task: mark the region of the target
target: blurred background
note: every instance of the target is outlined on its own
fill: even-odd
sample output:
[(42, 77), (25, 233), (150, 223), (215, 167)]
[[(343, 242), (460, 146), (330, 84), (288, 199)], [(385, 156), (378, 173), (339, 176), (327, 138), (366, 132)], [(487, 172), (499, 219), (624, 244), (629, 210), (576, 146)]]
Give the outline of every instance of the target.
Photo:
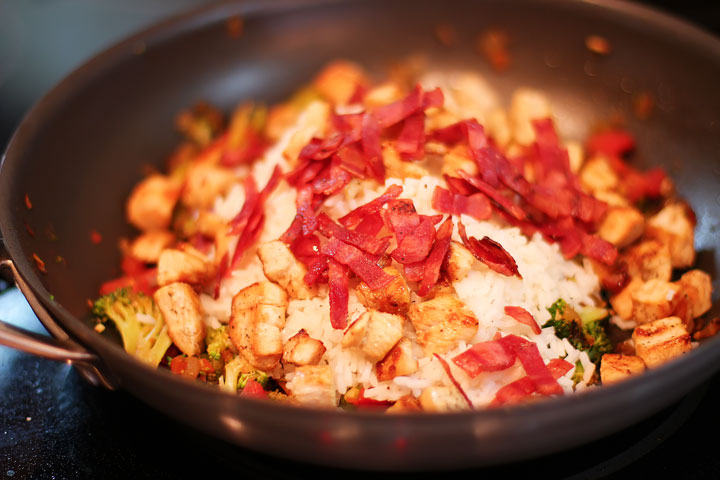
[[(87, 386), (71, 368), (0, 347), (0, 478), (135, 478), (172, 479), (211, 474), (241, 474), (250, 478), (293, 478), (329, 473), (328, 471), (271, 459), (218, 442), (171, 422), (123, 392), (107, 392)], [(129, 34), (175, 14), (210, 3), (206, 0), (0, 0), (0, 145), (3, 149), (23, 115), (49, 88), (90, 57)], [(552, 472), (553, 478), (619, 478), (658, 475), (676, 475), (685, 478), (720, 478), (720, 461), (711, 442), (704, 442), (694, 434), (694, 429), (708, 422), (719, 422), (715, 404), (720, 397), (720, 379), (716, 378), (671, 408), (632, 429), (583, 449), (534, 462), (483, 471), (488, 476), (541, 471)], [(720, 7), (718, 2), (673, 0), (646, 2), (720, 34)], [(18, 291), (0, 280), (0, 319), (43, 334), (44, 330)], [(368, 474), (334, 471), (348, 478)]]

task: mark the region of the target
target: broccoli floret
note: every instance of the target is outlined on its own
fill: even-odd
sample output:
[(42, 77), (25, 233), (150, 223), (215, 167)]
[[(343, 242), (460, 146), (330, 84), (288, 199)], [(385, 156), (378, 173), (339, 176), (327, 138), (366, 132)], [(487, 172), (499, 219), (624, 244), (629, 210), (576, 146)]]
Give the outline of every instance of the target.
[(227, 331), (227, 327), (224, 325), (216, 329), (208, 329), (206, 337), (207, 351), (209, 358), (216, 360), (220, 360), (222, 352), (226, 349), (230, 348), (231, 342)]
[(241, 374), (238, 380), (238, 388), (245, 388), (248, 381), (252, 379), (259, 383), (263, 388), (267, 388), (269, 384), (270, 380), (270, 376), (266, 373), (258, 370), (254, 370), (251, 372)]
[(566, 338), (572, 346), (587, 353), (591, 361), (597, 364), (604, 353), (613, 352), (613, 346), (606, 332), (608, 314), (607, 310), (597, 307), (586, 307), (579, 314), (563, 300), (559, 298), (548, 310), (551, 315), (551, 319), (543, 325), (543, 328), (551, 326), (555, 328), (555, 333), (558, 338)]
[(575, 370), (571, 378), (573, 382), (573, 387), (574, 387), (583, 380), (585, 371), (581, 361), (577, 360), (575, 364)]
[(109, 319), (114, 323), (122, 338), (125, 350), (150, 365), (158, 366), (167, 350), (172, 343), (167, 331), (162, 314), (155, 304), (152, 298), (139, 292), (134, 292), (127, 288), (121, 288), (97, 299), (93, 306), (93, 314), (102, 319), (105, 318)]

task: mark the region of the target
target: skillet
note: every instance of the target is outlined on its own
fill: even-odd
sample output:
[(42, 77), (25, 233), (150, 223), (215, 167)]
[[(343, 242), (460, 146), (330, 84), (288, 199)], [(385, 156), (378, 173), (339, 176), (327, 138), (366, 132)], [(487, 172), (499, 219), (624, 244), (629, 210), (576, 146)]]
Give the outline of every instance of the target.
[[(641, 165), (663, 164), (698, 214), (696, 241), (700, 266), (715, 277), (718, 171), (720, 97), (713, 87), (720, 71), (719, 41), (683, 23), (632, 4), (552, 1), (484, 2), (348, 2), (306, 1), (224, 4), (200, 10), (155, 27), (113, 47), (74, 72), (36, 105), (17, 131), (4, 156), (0, 179), (0, 226), (7, 253), (3, 259), (48, 330), (58, 339), (53, 346), (5, 326), (0, 333), (4, 343), (77, 364), (86, 378), (109, 387), (125, 389), (169, 415), (228, 441), (276, 455), (322, 464), (357, 468), (413, 470), (478, 466), (530, 458), (581, 444), (627, 426), (671, 403), (715, 372), (720, 346), (715, 339), (672, 364), (622, 384), (575, 396), (511, 409), (461, 414), (388, 417), (371, 413), (344, 413), (285, 407), (236, 397), (144, 367), (124, 353), (113, 339), (98, 335), (88, 327), (86, 299), (95, 297), (100, 282), (115, 275), (119, 257), (114, 239), (132, 233), (122, 221), (124, 198), (147, 164), (160, 164), (177, 139), (170, 128), (176, 111), (202, 97), (227, 109), (246, 97), (277, 101), (309, 78), (327, 60), (338, 57), (355, 59), (379, 72), (390, 61), (421, 49), (437, 64), (477, 68), (506, 93), (526, 83), (548, 91), (564, 134), (581, 139), (588, 127), (616, 111), (629, 112), (633, 92), (652, 91), (658, 99), (655, 115), (643, 123), (628, 116), (630, 129), (637, 134)], [(491, 71), (471, 48), (474, 34), (490, 26), (502, 26), (512, 37), (513, 68), (502, 76)], [(455, 25), (462, 41), (454, 50), (436, 44), (431, 31), (439, 20)], [(603, 33), (616, 47), (608, 58), (593, 57), (582, 44), (587, 33)], [(227, 35), (225, 18), (241, 13), (245, 20), (245, 33), (238, 39)], [(95, 246), (88, 240), (91, 229), (101, 232), (107, 241)], [(47, 275), (38, 271), (32, 254), (46, 260)], [(66, 262), (53, 262), (59, 254)]]

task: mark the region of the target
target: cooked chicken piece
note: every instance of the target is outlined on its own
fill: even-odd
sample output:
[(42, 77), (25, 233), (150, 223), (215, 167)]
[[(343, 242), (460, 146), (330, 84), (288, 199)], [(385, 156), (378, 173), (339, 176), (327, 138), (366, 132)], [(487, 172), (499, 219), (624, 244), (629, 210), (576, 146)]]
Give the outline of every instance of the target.
[(624, 320), (629, 320), (633, 318), (633, 304), (632, 293), (645, 283), (639, 278), (632, 278), (630, 282), (618, 293), (610, 297), (610, 302), (616, 314)]
[(372, 108), (392, 103), (403, 98), (403, 93), (396, 83), (390, 82), (386, 82), (371, 89), (367, 92), (363, 100), (364, 104), (368, 107)]
[(627, 199), (622, 195), (614, 191), (606, 190), (599, 190), (593, 192), (593, 196), (597, 199), (606, 203), (611, 207), (627, 207), (630, 205)]
[(197, 294), (189, 284), (177, 282), (169, 284), (158, 289), (153, 295), (154, 300), (162, 314), (168, 329), (168, 333), (174, 344), (185, 354), (189, 356), (198, 356), (203, 352), (206, 330), (199, 298)]
[(646, 368), (645, 363), (641, 357), (633, 355), (611, 354), (603, 354), (600, 369), (600, 376), (603, 385), (608, 385), (616, 383), (637, 374), (644, 372)]
[(142, 231), (158, 230), (167, 230), (171, 223), (173, 210), (180, 194), (180, 189), (177, 183), (165, 175), (155, 174), (146, 178), (136, 185), (129, 196), (126, 208), (127, 221)]
[(676, 317), (666, 317), (636, 327), (632, 335), (637, 355), (643, 359), (648, 368), (653, 368), (662, 364), (675, 357), (682, 355), (691, 349), (691, 339), (680, 318)]
[(388, 313), (405, 313), (410, 305), (410, 290), (404, 278), (395, 267), (389, 266), (382, 269), (387, 273), (393, 276), (393, 280), (388, 286), (383, 289), (373, 291), (362, 281), (358, 284), (355, 290), (359, 301), (368, 308), (377, 310)]
[(672, 283), (659, 280), (649, 280), (641, 285), (631, 293), (633, 308), (633, 317), (639, 325), (669, 316), (673, 311), (679, 299), (678, 291), (681, 289)]
[(683, 268), (691, 266), (695, 260), (694, 237), (694, 223), (686, 206), (680, 203), (675, 203), (666, 206), (658, 213), (648, 219), (646, 231), (648, 236), (667, 244), (670, 251), (673, 268)]
[(238, 180), (233, 171), (228, 168), (206, 163), (196, 163), (189, 167), (188, 172), (186, 176), (181, 198), (183, 203), (188, 206), (194, 208), (206, 209), (211, 207), (218, 196), (226, 193)]
[(340, 344), (345, 348), (356, 347), (363, 351), (371, 361), (377, 361), (383, 358), (403, 336), (403, 317), (370, 309), (365, 312), (347, 328)]
[(404, 179), (407, 178), (421, 178), (430, 174), (427, 170), (413, 162), (403, 160), (401, 156), (392, 143), (385, 143), (382, 148), (382, 160), (385, 167), (387, 177), (392, 177)]
[(401, 397), (391, 406), (385, 410), (385, 413), (390, 414), (394, 414), (410, 412), (418, 412), (422, 410), (419, 399), (411, 395), (406, 395)]
[(387, 354), (383, 359), (378, 362), (375, 367), (378, 380), (380, 381), (391, 380), (397, 376), (410, 375), (417, 370), (418, 364), (413, 355), (411, 341), (406, 338), (402, 338), (397, 343)]
[(271, 106), (269, 110), (265, 128), (265, 134), (268, 139), (274, 143), (278, 141), (287, 130), (296, 120), (299, 112), (297, 108), (291, 104), (287, 103), (282, 103)]
[(470, 158), (470, 153), (465, 145), (459, 144), (454, 147), (443, 156), (443, 160), (441, 174), (453, 177), (459, 177), (458, 170), (463, 170), (471, 175), (476, 175), (478, 172), (477, 164)]
[(462, 244), (455, 241), (451, 241), (447, 258), (446, 259), (445, 267), (450, 281), (459, 281), (465, 278), (470, 271), (475, 260), (473, 254)]
[(581, 143), (577, 141), (566, 141), (564, 145), (568, 153), (570, 170), (576, 174), (580, 171), (584, 161), (584, 151), (583, 147)]
[(288, 160), (291, 166), (295, 166), (300, 152), (310, 141), (315, 136), (322, 137), (325, 129), (330, 112), (330, 107), (328, 103), (321, 101), (314, 101), (308, 105), (298, 118), (299, 128), (292, 136), (286, 148), (283, 152), (283, 156)]
[[(447, 127), (461, 120), (457, 115), (444, 109), (430, 109), (427, 113), (425, 125), (426, 131), (431, 131)], [(444, 153), (448, 150), (444, 143), (430, 141), (426, 143), (426, 151), (428, 151), (428, 145), (431, 145), (431, 149), (436, 153)], [(445, 146), (444, 150), (439, 146), (441, 145)]]
[(659, 241), (650, 239), (651, 240), (645, 240), (631, 247), (624, 252), (622, 257), (626, 264), (631, 278), (638, 278), (644, 281), (655, 279), (665, 281), (670, 281), (672, 274), (672, 266), (671, 262), (670, 251), (667, 245)]
[(214, 265), (210, 262), (199, 252), (193, 249), (168, 248), (162, 251), (158, 260), (158, 284), (162, 286), (175, 282), (184, 282), (193, 285), (203, 285), (214, 277), (215, 271)]
[(175, 236), (172, 232), (165, 230), (155, 230), (142, 233), (134, 239), (130, 246), (130, 252), (131, 256), (145, 263), (157, 263), (161, 253), (165, 249), (171, 246), (175, 241)]
[(300, 366), (305, 365), (313, 365), (318, 363), (326, 351), (325, 347), (321, 341), (313, 338), (303, 329), (302, 329), (285, 343), (283, 350), (282, 359), (283, 363), (289, 363)]
[(601, 156), (595, 156), (586, 161), (580, 172), (580, 181), (582, 186), (587, 190), (591, 192), (613, 190), (618, 186), (619, 178), (606, 158)]
[(494, 140), (494, 142), (498, 147), (503, 148), (509, 144), (512, 140), (512, 131), (508, 114), (504, 109), (498, 108), (487, 113), (484, 125), (487, 130), (487, 134)]
[(317, 406), (332, 407), (337, 407), (336, 389), (330, 365), (304, 365), (296, 368), (294, 378), (286, 385), (289, 391), (291, 399), (295, 399), (300, 404)]
[(536, 137), (534, 128), (532, 124), (533, 120), (549, 118), (552, 115), (550, 103), (546, 96), (538, 91), (525, 88), (520, 88), (514, 91), (511, 101), (511, 105), (509, 113), (510, 123), (513, 130), (513, 137), (516, 142), (522, 145), (529, 145), (533, 143)]
[(288, 301), (287, 294), (282, 288), (271, 282), (257, 282), (243, 289), (233, 297), (228, 333), (233, 344), (248, 360), (256, 368), (263, 371), (271, 371), (278, 365), (283, 353), (283, 345), (281, 339), (281, 331), (284, 326)]
[(295, 257), (286, 244), (279, 240), (276, 240), (260, 245), (257, 250), (257, 254), (263, 266), (263, 270), (266, 277), (271, 281), (276, 283), (285, 289), (290, 298), (299, 299), (307, 299), (315, 297), (318, 289), (314, 286), (309, 286), (305, 283), (304, 278), (307, 273), (306, 267), (300, 262)]
[(220, 216), (212, 212), (205, 210), (200, 210), (195, 221), (195, 227), (199, 233), (207, 237), (213, 238), (220, 232), (226, 231), (228, 228), (227, 222)]
[(598, 235), (603, 239), (611, 243), (621, 249), (631, 244), (643, 235), (645, 220), (643, 214), (635, 208), (631, 207), (611, 207), (608, 211), (599, 228)]
[(700, 270), (692, 270), (685, 273), (675, 284), (680, 288), (679, 297), (680, 297), (674, 310), (673, 315), (680, 317), (683, 321), (688, 332), (692, 332), (696, 329), (694, 320), (708, 311), (711, 307), (711, 294), (712, 290), (711, 277), (706, 273)]
[(467, 342), (471, 340), (478, 330), (478, 320), (470, 310), (455, 295), (441, 294), (430, 300), (414, 304), (409, 308), (407, 316), (412, 323), (417, 333), (418, 344), (422, 347), (426, 355), (431, 355), (435, 353), (442, 354), (455, 347), (460, 340)]
[(314, 88), (324, 97), (334, 104), (346, 104), (353, 96), (359, 87), (368, 83), (363, 70), (359, 65), (348, 61), (338, 60), (327, 65), (318, 75), (313, 82)]
[(469, 410), (469, 406), (464, 398), (456, 388), (447, 386), (430, 386), (423, 390), (419, 398), (420, 404), (423, 411), (432, 412), (445, 412)]

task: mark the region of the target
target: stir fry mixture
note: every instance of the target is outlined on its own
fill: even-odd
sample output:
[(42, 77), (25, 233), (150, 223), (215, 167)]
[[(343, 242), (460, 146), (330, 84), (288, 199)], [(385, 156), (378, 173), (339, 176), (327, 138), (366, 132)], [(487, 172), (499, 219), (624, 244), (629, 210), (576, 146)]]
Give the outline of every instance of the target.
[(694, 348), (695, 340), (715, 334), (719, 321), (702, 318), (712, 304), (710, 275), (692, 267), (695, 260), (693, 210), (675, 194), (672, 182), (661, 168), (641, 172), (628, 160), (635, 148), (634, 137), (617, 125), (599, 129), (583, 142), (559, 139), (548, 98), (527, 87), (516, 91), (505, 109), (489, 84), (477, 73), (398, 70), (379, 83), (351, 61), (332, 62), (285, 102), (269, 107), (245, 101), (228, 117), (203, 102), (178, 114), (176, 125), (185, 138), (170, 157), (165, 172), (148, 175), (132, 191), (126, 205), (127, 220), (141, 233), (121, 243), (123, 276), (103, 284), (93, 309), (100, 331), (109, 320), (121, 335), (126, 351), (148, 364), (243, 395), (311, 406), (384, 409), (389, 413), (416, 411), (443, 412), (510, 405), (614, 383), (658, 366)]

